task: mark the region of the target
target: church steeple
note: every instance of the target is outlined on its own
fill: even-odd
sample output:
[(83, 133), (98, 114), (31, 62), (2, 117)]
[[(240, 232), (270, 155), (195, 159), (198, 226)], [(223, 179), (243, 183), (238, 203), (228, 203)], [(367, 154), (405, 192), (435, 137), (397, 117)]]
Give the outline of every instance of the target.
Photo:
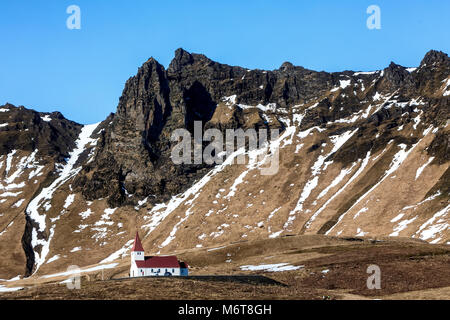
[(144, 261), (145, 259), (144, 249), (141, 242), (138, 232), (136, 232), (134, 243), (134, 244), (131, 251), (131, 260), (138, 261)]
[(137, 230), (136, 233), (134, 243), (132, 250), (133, 251), (140, 251), (144, 252), (144, 251), (139, 235)]

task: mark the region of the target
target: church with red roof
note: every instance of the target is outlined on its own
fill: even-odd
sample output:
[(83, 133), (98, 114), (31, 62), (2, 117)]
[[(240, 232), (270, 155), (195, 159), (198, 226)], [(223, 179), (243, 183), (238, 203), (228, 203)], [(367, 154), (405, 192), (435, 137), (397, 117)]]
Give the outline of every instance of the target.
[(131, 252), (131, 256), (130, 277), (157, 276), (188, 276), (188, 267), (187, 263), (179, 261), (176, 256), (145, 256), (144, 249), (137, 231)]

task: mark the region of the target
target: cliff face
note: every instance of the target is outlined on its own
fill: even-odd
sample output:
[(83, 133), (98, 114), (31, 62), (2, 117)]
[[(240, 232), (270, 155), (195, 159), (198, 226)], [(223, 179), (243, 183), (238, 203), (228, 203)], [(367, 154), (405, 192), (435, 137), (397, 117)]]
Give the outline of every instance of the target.
[[(215, 62), (202, 55), (189, 53), (179, 48), (167, 71), (152, 57), (139, 69), (137, 75), (127, 81), (115, 115), (104, 133), (99, 150), (94, 161), (83, 170), (93, 177), (81, 176), (76, 184), (80, 186), (84, 196), (90, 199), (108, 197), (111, 206), (136, 203), (139, 199), (152, 195), (155, 202), (167, 200), (173, 195), (185, 190), (192, 182), (205, 174), (209, 168), (203, 165), (173, 166), (169, 156), (174, 143), (170, 141), (171, 133), (178, 128), (185, 128), (192, 132), (194, 121), (202, 121), (205, 128), (248, 128), (275, 127), (283, 129), (288, 125), (278, 114), (282, 111), (284, 117), (290, 117), (297, 112), (293, 106), (306, 105), (320, 97), (324, 97), (315, 107), (306, 111), (300, 128), (305, 129), (326, 124), (347, 117), (363, 109), (372, 102), (376, 92), (385, 96), (395, 94), (406, 102), (416, 95), (432, 100), (436, 91), (442, 84), (438, 82), (448, 73), (448, 57), (440, 52), (432, 51), (427, 54), (421, 65), (420, 72), (412, 72), (394, 63), (379, 73), (354, 73), (349, 71), (340, 73), (317, 72), (294, 66), (287, 62), (275, 71), (249, 70), (239, 67), (233, 67)], [(394, 121), (392, 112), (383, 111), (369, 117), (360, 133), (369, 130), (383, 122)], [(267, 121), (268, 113), (257, 109), (243, 112), (239, 105), (252, 106), (270, 104), (276, 105), (271, 121)], [(445, 113), (446, 104), (440, 100), (434, 110), (439, 113)], [(342, 95), (328, 94), (335, 87), (341, 87)], [(236, 96), (230, 107), (224, 103), (224, 98)], [(224, 108), (232, 110), (232, 117), (223, 117)], [(437, 120), (432, 111), (426, 111), (426, 118)], [(361, 152), (368, 150), (369, 146), (361, 146)], [(386, 141), (382, 140), (376, 148), (381, 148)], [(357, 152), (350, 160), (362, 154)]]
[[(418, 68), (408, 68), (392, 63), (386, 69), (373, 72), (318, 72), (284, 63), (277, 71), (249, 70), (217, 63), (204, 56), (178, 49), (167, 70), (152, 58), (142, 65), (135, 76), (127, 81), (116, 111), (100, 124), (83, 126), (64, 119), (60, 113), (45, 114), (9, 105), (0, 107), (0, 157), (3, 192), (0, 196), (0, 252), (10, 255), (7, 276), (14, 276), (26, 269), (28, 273), (58, 270), (72, 261), (85, 265), (122, 257), (129, 248), (129, 237), (139, 227), (145, 235), (144, 245), (153, 251), (163, 252), (299, 233), (319, 233), (338, 236), (402, 236), (442, 243), (449, 242), (449, 153), (450, 59), (443, 52), (429, 51)], [(184, 128), (193, 133), (194, 121), (202, 121), (203, 129), (216, 128), (225, 133), (225, 129), (280, 128), (280, 137), (271, 147), (278, 147), (281, 154), (277, 175), (263, 177), (258, 170), (268, 163), (250, 156), (246, 165), (230, 165), (230, 159), (222, 165), (194, 164), (175, 165), (170, 156), (176, 142), (170, 140), (175, 129)], [(18, 244), (14, 250), (5, 245), (5, 239)]]

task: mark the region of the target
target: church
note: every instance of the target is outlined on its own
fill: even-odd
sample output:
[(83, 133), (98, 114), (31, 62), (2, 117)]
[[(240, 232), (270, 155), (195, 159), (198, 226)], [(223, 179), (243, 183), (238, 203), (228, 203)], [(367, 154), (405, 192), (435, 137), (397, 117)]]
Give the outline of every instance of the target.
[(137, 231), (131, 252), (131, 256), (130, 277), (159, 276), (188, 276), (188, 267), (187, 263), (179, 261), (176, 256), (145, 256), (144, 251), (138, 232)]

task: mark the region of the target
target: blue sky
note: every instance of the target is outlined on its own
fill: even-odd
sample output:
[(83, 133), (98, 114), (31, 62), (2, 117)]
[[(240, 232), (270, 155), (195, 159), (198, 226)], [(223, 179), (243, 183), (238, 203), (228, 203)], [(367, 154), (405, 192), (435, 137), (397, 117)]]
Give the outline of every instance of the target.
[[(392, 61), (405, 66), (417, 66), (428, 50), (435, 49), (450, 53), (450, 1), (438, 0), (385, 0), (296, 1), (278, 0), (205, 0), (177, 1), (133, 0), (125, 1), (103, 0), (58, 0), (36, 1), (17, 0), (0, 3), (0, 104), (8, 102), (42, 111), (61, 111), (67, 118), (82, 123), (91, 123), (103, 120), (110, 112), (114, 112), (126, 80), (135, 74), (139, 66), (152, 56), (165, 66), (169, 64), (177, 48), (182, 47), (191, 52), (203, 53), (212, 59), (220, 62), (249, 68), (276, 69), (285, 61), (319, 71), (361, 70), (366, 71), (384, 68)], [(366, 27), (367, 7), (374, 4), (381, 8), (381, 30), (370, 30)], [(81, 30), (68, 30), (66, 7), (74, 4), (81, 8)]]

